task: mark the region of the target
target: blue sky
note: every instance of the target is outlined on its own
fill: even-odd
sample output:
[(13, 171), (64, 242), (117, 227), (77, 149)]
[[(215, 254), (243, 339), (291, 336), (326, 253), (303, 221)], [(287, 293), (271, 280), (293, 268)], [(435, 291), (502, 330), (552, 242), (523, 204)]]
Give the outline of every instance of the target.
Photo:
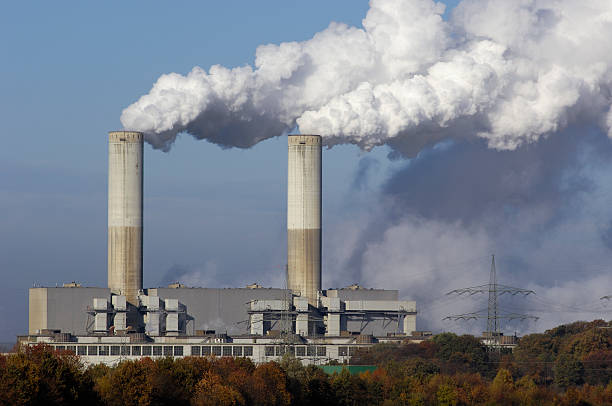
[[(335, 20), (359, 26), (369, 5), (363, 0), (292, 2), (276, 0), (263, 2), (238, 1), (216, 2), (12, 2), (4, 4), (0, 16), (0, 102), (3, 147), (0, 151), (0, 262), (4, 282), (0, 286), (0, 341), (8, 341), (27, 330), (27, 289), (35, 283), (52, 286), (74, 280), (89, 285), (106, 286), (106, 209), (107, 131), (120, 128), (119, 117), (123, 109), (149, 90), (159, 75), (169, 72), (187, 73), (196, 64), (205, 68), (217, 63), (232, 67), (252, 63), (257, 45), (307, 39)], [(228, 276), (222, 282), (231, 285), (233, 275), (243, 274), (246, 266), (252, 279), (270, 283), (270, 269), (283, 268), (285, 251), (286, 140), (273, 138), (249, 150), (227, 150), (183, 135), (168, 154), (145, 147), (145, 286), (158, 286), (172, 266), (211, 267)], [(341, 147), (325, 153), (326, 214), (342, 208), (347, 181), (355, 171), (361, 154), (356, 147)], [(384, 159), (384, 148), (373, 153)]]

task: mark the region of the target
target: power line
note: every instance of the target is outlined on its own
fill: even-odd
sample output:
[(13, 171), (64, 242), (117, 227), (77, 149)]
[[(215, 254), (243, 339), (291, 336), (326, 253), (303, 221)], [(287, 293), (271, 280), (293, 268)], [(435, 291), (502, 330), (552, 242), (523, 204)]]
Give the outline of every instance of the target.
[[(447, 293), (447, 295), (467, 295), (471, 296), (482, 293), (488, 293), (487, 322), (487, 327), (485, 333), (486, 337), (491, 339), (491, 345), (499, 347), (501, 334), (500, 327), (500, 319), (513, 320), (519, 320), (523, 321), (529, 319), (538, 320), (538, 317), (526, 314), (502, 312), (498, 305), (498, 297), (503, 294), (527, 296), (536, 293), (532, 290), (513, 287), (497, 283), (497, 278), (495, 262), (495, 255), (492, 256), (490, 276), (490, 280), (488, 284), (464, 288), (456, 289)], [(485, 318), (483, 309), (475, 312), (448, 316), (442, 320), (475, 320)]]

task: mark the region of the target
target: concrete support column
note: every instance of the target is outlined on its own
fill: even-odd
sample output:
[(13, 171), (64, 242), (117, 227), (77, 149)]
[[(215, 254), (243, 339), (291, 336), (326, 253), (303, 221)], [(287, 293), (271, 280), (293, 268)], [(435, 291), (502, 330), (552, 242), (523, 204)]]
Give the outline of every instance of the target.
[(138, 306), (138, 294), (142, 287), (143, 276), (142, 259), (143, 191), (143, 134), (139, 132), (127, 131), (109, 132), (108, 212), (108, 286), (113, 294), (124, 295), (129, 303), (134, 306)]
[(254, 335), (263, 336), (264, 334), (264, 318), (263, 313), (255, 313), (250, 315), (250, 334)]
[(289, 135), (288, 140), (288, 205), (287, 212), (288, 242), (288, 286), (294, 293), (303, 297), (307, 297), (310, 304), (317, 307), (318, 293), (321, 289), (321, 185), (322, 181), (321, 160), (321, 137), (317, 135)]
[(329, 313), (327, 316), (327, 320), (326, 331), (325, 335), (328, 336), (339, 336), (340, 334), (340, 324), (341, 315), (338, 313)]
[(416, 332), (416, 315), (406, 315), (404, 316), (403, 325), (403, 333), (407, 335), (411, 335), (415, 330)]
[(308, 335), (309, 337), (309, 317), (308, 313), (299, 313), (296, 317), (296, 334), (307, 337)]

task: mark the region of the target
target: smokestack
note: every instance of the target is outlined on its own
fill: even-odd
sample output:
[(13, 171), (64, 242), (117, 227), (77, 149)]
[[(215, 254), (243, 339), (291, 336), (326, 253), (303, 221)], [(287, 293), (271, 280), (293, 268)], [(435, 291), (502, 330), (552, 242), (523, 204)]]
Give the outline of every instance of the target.
[(108, 216), (108, 285), (112, 293), (125, 295), (128, 303), (138, 307), (138, 292), (142, 290), (143, 272), (142, 262), (143, 254), (142, 240), (143, 210), (143, 133), (132, 131), (109, 132)]
[(288, 288), (295, 293), (307, 298), (310, 304), (317, 306), (317, 294), (321, 289), (321, 184), (322, 180), (321, 163), (321, 137), (317, 135), (288, 135), (288, 199), (287, 216), (288, 238), (288, 265), (287, 280)]

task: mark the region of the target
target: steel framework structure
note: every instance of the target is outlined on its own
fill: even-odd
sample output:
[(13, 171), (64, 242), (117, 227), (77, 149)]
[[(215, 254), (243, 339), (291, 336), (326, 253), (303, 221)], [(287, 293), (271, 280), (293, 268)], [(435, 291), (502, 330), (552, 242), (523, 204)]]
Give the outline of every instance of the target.
[(488, 293), (488, 300), (487, 315), (485, 316), (483, 311), (446, 316), (443, 320), (464, 320), (487, 319), (487, 329), (485, 333), (490, 337), (493, 345), (499, 344), (501, 334), (500, 327), (500, 319), (513, 320), (524, 320), (529, 319), (538, 320), (538, 317), (530, 315), (524, 314), (502, 312), (499, 307), (498, 302), (498, 297), (504, 294), (528, 296), (536, 291), (499, 284), (497, 282), (495, 259), (495, 255), (492, 255), (490, 279), (488, 284), (452, 290), (446, 295), (467, 295), (471, 296), (477, 294)]

